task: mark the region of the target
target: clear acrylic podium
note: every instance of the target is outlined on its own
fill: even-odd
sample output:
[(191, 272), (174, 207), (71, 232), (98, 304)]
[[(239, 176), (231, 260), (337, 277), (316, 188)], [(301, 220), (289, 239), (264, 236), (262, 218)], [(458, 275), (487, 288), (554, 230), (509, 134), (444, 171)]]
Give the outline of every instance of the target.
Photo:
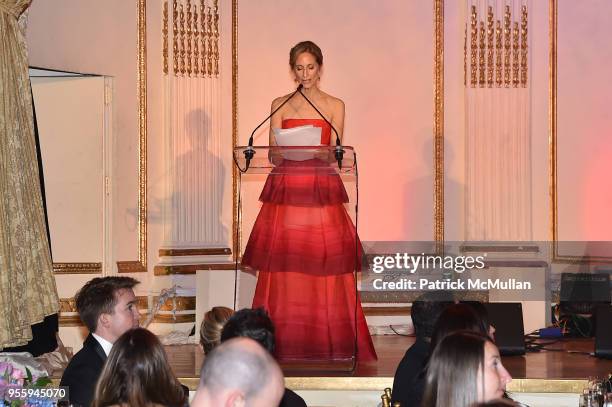
[[(335, 146), (297, 147), (235, 147), (234, 160), (239, 171), (238, 184), (238, 225), (235, 238), (239, 259), (237, 272), (257, 274), (257, 285), (254, 291), (252, 305), (265, 307), (275, 324), (276, 336), (276, 357), (286, 370), (317, 370), (352, 371), (356, 362), (358, 332), (364, 334), (357, 320), (358, 298), (356, 272), (360, 270), (362, 262), (362, 250), (357, 234), (358, 176), (355, 152), (352, 147), (343, 147), (342, 161), (338, 163)], [(248, 159), (244, 154), (252, 151), (252, 158)]]

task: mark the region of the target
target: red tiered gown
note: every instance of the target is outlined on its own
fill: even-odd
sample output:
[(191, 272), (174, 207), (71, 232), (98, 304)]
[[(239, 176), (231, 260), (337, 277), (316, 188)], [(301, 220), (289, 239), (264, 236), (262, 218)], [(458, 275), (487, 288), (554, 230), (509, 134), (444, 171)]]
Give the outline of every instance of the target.
[[(356, 230), (344, 206), (349, 199), (339, 176), (330, 174), (329, 165), (320, 160), (312, 159), (307, 161), (286, 161), (268, 176), (260, 200), (263, 204), (252, 231), (241, 263), (259, 271), (253, 307), (264, 307), (270, 315), (276, 327), (276, 355), (279, 360), (339, 360), (351, 358), (355, 353), (355, 340), (357, 340), (357, 361), (376, 360), (376, 355), (356, 289), (354, 273)], [(321, 144), (330, 145), (331, 128), (323, 119), (287, 119), (282, 122), (283, 129), (311, 124), (322, 129)], [(358, 241), (358, 251), (362, 253), (361, 245)]]

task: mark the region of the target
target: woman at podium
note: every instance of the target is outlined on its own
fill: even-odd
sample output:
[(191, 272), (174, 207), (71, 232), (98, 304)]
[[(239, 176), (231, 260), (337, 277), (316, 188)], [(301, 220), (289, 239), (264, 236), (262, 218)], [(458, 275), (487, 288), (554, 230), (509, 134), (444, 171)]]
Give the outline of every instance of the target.
[[(361, 258), (362, 250), (354, 225), (344, 206), (348, 201), (348, 196), (340, 177), (327, 171), (317, 171), (317, 167), (329, 165), (313, 157), (306, 161), (283, 161), (281, 173), (269, 175), (260, 197), (262, 206), (243, 254), (242, 264), (259, 271), (253, 307), (264, 307), (269, 313), (276, 327), (276, 355), (279, 360), (347, 360), (356, 355), (358, 361), (376, 360), (376, 355), (357, 293), (354, 275), (356, 258)], [(290, 68), (305, 97), (294, 93), (276, 98), (272, 103), (272, 111), (283, 105), (271, 118), (270, 145), (276, 145), (274, 129), (286, 129), (310, 125), (321, 129), (321, 145), (331, 145), (331, 127), (308, 102), (304, 97), (309, 99), (341, 135), (344, 123), (344, 103), (318, 88), (324, 57), (319, 47), (309, 40), (299, 43), (291, 49), (289, 60)], [(300, 166), (299, 174), (290, 172)], [(304, 166), (313, 170), (304, 172)]]

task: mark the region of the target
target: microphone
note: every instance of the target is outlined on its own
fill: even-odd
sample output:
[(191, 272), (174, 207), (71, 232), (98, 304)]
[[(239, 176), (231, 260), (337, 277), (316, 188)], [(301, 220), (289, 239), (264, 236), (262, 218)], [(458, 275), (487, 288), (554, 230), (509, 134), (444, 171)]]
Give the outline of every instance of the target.
[(296, 91), (300, 93), (305, 100), (311, 105), (320, 116), (331, 128), (334, 132), (336, 136), (336, 145), (334, 154), (338, 164), (340, 170), (342, 167), (342, 161), (345, 150), (342, 147), (338, 132), (332, 124), (304, 94), (301, 90), (303, 85), (300, 85)]
[(296, 90), (284, 101), (275, 109), (271, 112), (269, 116), (265, 119), (254, 129), (249, 138), (248, 144), (247, 148), (243, 151), (246, 161), (246, 171), (249, 168), (251, 159), (253, 159), (254, 155), (256, 151), (253, 147), (254, 135), (257, 130), (267, 121), (283, 106), (299, 92), (300, 94), (303, 87), (300, 83)]

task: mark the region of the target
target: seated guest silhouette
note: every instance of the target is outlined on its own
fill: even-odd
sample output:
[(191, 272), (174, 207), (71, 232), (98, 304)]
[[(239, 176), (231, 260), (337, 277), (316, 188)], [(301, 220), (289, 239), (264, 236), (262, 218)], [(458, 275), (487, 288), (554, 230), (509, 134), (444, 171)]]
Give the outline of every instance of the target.
[(76, 306), (81, 319), (90, 332), (83, 344), (83, 348), (73, 357), (63, 374), (60, 385), (69, 387), (70, 405), (87, 407), (91, 404), (97, 382), (106, 360), (115, 341), (128, 330), (139, 326), (139, 316), (133, 287), (139, 282), (131, 277), (112, 277), (94, 278), (84, 285), (76, 296)]
[(506, 385), (513, 379), (503, 365), (497, 348), (489, 336), (471, 331), (458, 331), (448, 335), (440, 341), (431, 355), (428, 365), (422, 407), (470, 407), (479, 402), (487, 402), (500, 398), (504, 395)]
[[(222, 331), (221, 338), (222, 343), (230, 339), (238, 337), (247, 337), (256, 341), (266, 349), (270, 354), (274, 354), (275, 342), (275, 332), (273, 323), (269, 316), (262, 307), (257, 309), (243, 309), (236, 312), (226, 323)], [(278, 407), (306, 407), (305, 401), (298, 395), (290, 389), (285, 389), (281, 402)]]
[(181, 407), (187, 404), (188, 395), (174, 375), (168, 362), (163, 346), (154, 334), (144, 328), (137, 328), (124, 333), (114, 344), (99, 379), (92, 407), (120, 406), (141, 407), (163, 406), (170, 407)]
[(424, 370), (429, 354), (431, 336), (433, 335), (434, 327), (439, 316), (445, 308), (454, 303), (449, 295), (439, 292), (427, 292), (412, 303), (411, 316), (416, 336), (416, 341), (406, 352), (399, 364), (395, 373), (392, 391), (392, 402), (400, 402), (402, 406), (419, 406), (424, 388)]
[(430, 355), (439, 342), (445, 337), (452, 333), (459, 331), (470, 331), (479, 333), (485, 335), (489, 335), (489, 326), (486, 321), (482, 319), (471, 304), (458, 303), (460, 304), (453, 304), (444, 309), (438, 318), (435, 325), (430, 345)]
[(235, 406), (266, 407), (277, 406), (283, 394), (283, 375), (278, 365), (272, 356), (254, 340), (247, 338), (236, 338), (227, 341), (218, 346), (207, 355), (202, 366), (199, 386), (190, 406), (195, 407), (230, 407)]

